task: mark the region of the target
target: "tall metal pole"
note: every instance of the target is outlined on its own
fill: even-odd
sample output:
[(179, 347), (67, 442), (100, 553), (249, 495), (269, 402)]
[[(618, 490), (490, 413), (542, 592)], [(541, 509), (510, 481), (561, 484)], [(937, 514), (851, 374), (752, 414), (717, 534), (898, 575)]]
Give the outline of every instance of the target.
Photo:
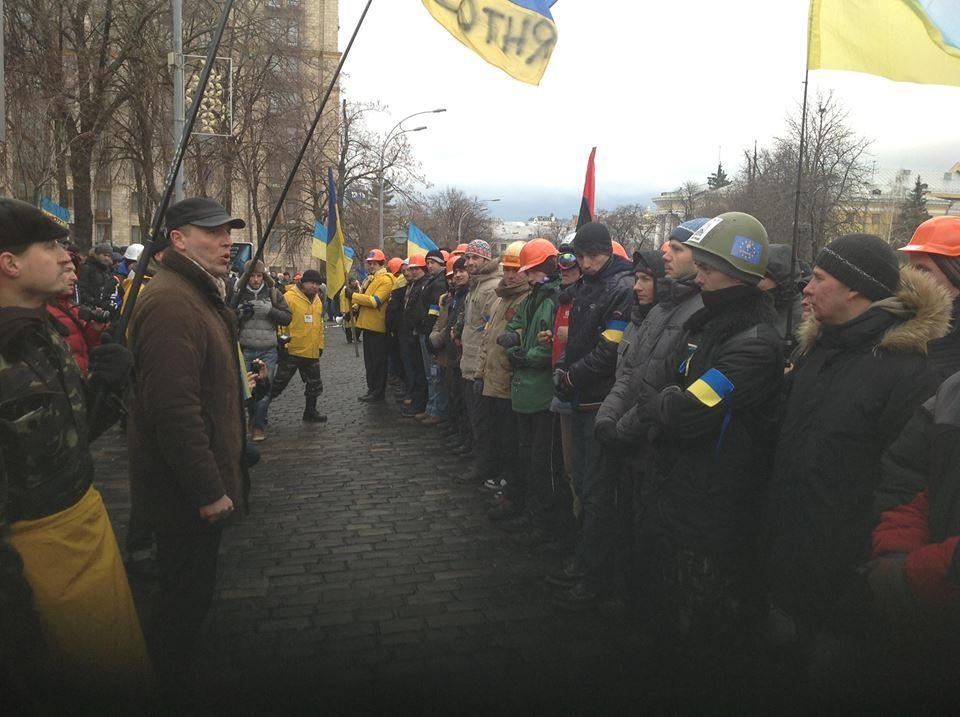
[[(182, 41), (182, 0), (171, 0), (172, 10), (172, 28), (173, 82), (173, 138), (175, 143), (182, 137), (185, 120), (184, 93), (184, 61)], [(181, 166), (176, 177), (174, 187), (174, 201), (178, 202), (184, 200), (184, 188), (183, 171)]]
[[(808, 35), (807, 52), (805, 60), (805, 72), (801, 119), (800, 139), (799, 143), (797, 176), (793, 225), (790, 278), (791, 286), (796, 287), (798, 276), (798, 255), (800, 204), (801, 198), (805, 148), (809, 76), (809, 63), (810, 43), (812, 31), (812, 7), (808, 16)], [(795, 346), (793, 312), (791, 307), (787, 314), (784, 340), (786, 357), (788, 361)]]
[[(385, 151), (390, 141), (394, 138), (393, 134), (398, 128), (402, 128), (402, 124), (408, 120), (414, 117), (426, 114), (447, 112), (445, 108), (440, 108), (433, 110), (417, 112), (407, 116), (395, 124), (387, 134), (381, 149), (378, 176), (379, 183), (378, 200), (378, 215), (379, 219), (378, 248), (383, 249), (385, 240), (384, 231), (384, 174), (385, 170), (384, 165)], [(412, 131), (419, 131), (427, 127), (422, 127)], [(398, 136), (408, 131), (404, 129)]]

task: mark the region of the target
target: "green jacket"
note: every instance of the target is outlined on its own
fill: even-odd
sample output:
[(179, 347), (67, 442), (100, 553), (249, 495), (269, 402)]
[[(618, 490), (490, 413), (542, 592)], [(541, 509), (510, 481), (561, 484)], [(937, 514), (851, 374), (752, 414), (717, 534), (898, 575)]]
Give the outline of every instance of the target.
[(507, 331), (519, 332), (521, 344), (509, 351), (519, 357), (520, 366), (514, 370), (511, 387), (512, 409), (518, 413), (529, 414), (548, 410), (553, 396), (551, 361), (551, 350), (540, 345), (537, 338), (539, 332), (553, 329), (557, 303), (559, 279), (554, 279), (542, 284), (534, 286), (506, 327)]

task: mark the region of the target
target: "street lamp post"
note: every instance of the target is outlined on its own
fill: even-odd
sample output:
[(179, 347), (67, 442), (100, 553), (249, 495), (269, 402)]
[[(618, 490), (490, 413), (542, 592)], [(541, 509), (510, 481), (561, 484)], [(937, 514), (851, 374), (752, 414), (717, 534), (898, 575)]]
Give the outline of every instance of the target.
[[(472, 213), (472, 207), (468, 207), (463, 213), (458, 221), (457, 236), (457, 244), (461, 244), (462, 228), (462, 223), (467, 216)], [(491, 199), (475, 200), (476, 202), (485, 203), (490, 203), (499, 202), (501, 198), (493, 198)]]
[[(384, 246), (384, 164), (386, 148), (392, 140), (406, 133), (420, 131), (428, 128), (424, 126), (409, 130), (402, 129), (402, 124), (413, 117), (428, 114), (443, 113), (447, 111), (444, 107), (432, 110), (418, 112), (407, 116), (395, 124), (388, 133), (381, 149), (378, 171), (378, 218), (379, 222), (378, 247), (382, 250)], [(395, 135), (397, 129), (402, 130)]]

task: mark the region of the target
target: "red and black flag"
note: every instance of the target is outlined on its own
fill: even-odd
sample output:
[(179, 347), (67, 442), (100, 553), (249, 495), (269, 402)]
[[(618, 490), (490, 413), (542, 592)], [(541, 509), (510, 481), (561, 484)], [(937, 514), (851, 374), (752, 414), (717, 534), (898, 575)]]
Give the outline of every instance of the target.
[(596, 147), (593, 147), (589, 157), (587, 171), (577, 226), (578, 229), (587, 223), (592, 221), (594, 216), (595, 192), (595, 163)]

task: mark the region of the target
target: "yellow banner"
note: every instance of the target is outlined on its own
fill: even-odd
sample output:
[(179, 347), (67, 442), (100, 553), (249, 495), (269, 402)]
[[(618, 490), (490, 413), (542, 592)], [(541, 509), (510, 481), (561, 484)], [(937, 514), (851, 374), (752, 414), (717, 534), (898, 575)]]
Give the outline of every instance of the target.
[(539, 84), (548, 65), (558, 38), (556, 23), (546, 15), (508, 0), (423, 0), (424, 5), (433, 17), (459, 41), (477, 53), (485, 60), (518, 80), (535, 85)]
[[(895, 81), (960, 86), (960, 49), (948, 43), (926, 4), (913, 0), (812, 0), (810, 11), (810, 37), (809, 68), (857, 71), (882, 76)], [(949, 21), (948, 15), (938, 14), (941, 22)]]

